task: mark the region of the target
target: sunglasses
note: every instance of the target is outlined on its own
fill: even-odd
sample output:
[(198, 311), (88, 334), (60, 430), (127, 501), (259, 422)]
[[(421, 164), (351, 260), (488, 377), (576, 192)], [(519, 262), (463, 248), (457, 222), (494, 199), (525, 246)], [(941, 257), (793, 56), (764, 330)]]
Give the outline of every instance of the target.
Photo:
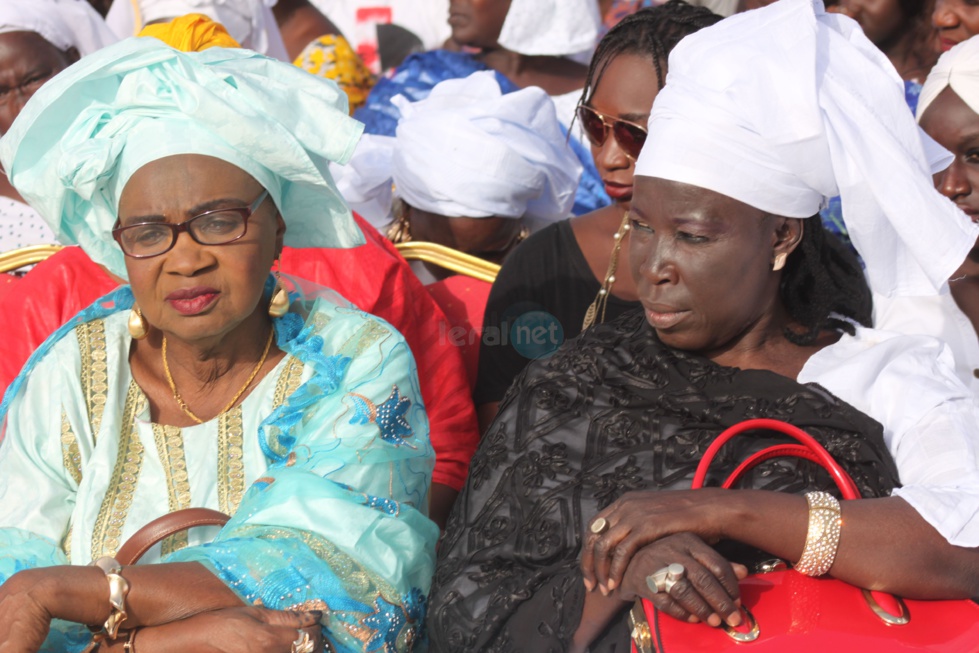
[(576, 113), (584, 131), (592, 145), (596, 147), (601, 147), (606, 143), (610, 130), (616, 142), (628, 157), (633, 160), (637, 159), (647, 136), (646, 128), (631, 122), (606, 116), (585, 105), (578, 105)]

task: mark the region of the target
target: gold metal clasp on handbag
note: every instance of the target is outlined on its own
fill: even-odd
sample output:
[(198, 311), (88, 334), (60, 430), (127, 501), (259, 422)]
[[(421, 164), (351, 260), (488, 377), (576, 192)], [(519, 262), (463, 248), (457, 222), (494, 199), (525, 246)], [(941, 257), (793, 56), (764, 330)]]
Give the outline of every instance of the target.
[(642, 601), (638, 599), (630, 611), (628, 620), (631, 631), (631, 636), (638, 653), (654, 653), (652, 646), (652, 637), (650, 627), (643, 608)]
[(896, 602), (898, 610), (897, 614), (891, 613), (880, 604), (871, 590), (862, 589), (862, 594), (868, 605), (877, 617), (883, 621), (886, 625), (893, 626), (897, 626), (904, 625), (910, 622), (910, 614), (905, 602), (899, 597), (891, 595)]
[[(760, 635), (760, 628), (753, 614), (746, 608), (743, 605), (740, 609), (742, 621), (740, 626), (734, 627), (724, 624), (723, 627), (727, 635), (733, 640), (737, 642), (743, 643), (755, 641)], [(740, 629), (747, 628), (744, 630)]]

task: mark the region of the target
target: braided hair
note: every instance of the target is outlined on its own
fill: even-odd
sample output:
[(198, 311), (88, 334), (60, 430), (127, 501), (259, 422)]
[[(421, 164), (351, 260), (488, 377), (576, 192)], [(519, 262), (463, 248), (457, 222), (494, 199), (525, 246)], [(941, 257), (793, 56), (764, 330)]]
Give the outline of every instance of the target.
[(779, 290), (780, 299), (793, 320), (805, 328), (801, 332), (786, 328), (785, 333), (788, 340), (798, 345), (811, 345), (823, 330), (842, 330), (852, 335), (855, 331), (852, 321), (869, 327), (872, 323), (872, 304), (871, 293), (859, 261), (854, 253), (840, 239), (823, 228), (820, 216), (817, 214), (805, 220), (803, 234), (799, 245), (787, 259)]
[(662, 89), (665, 83), (665, 71), (668, 55), (682, 38), (719, 21), (721, 17), (702, 7), (695, 7), (681, 0), (671, 0), (663, 5), (642, 9), (626, 17), (610, 30), (599, 44), (591, 60), (580, 102), (587, 102), (611, 61), (622, 54), (635, 54), (650, 57), (656, 69), (658, 88)]

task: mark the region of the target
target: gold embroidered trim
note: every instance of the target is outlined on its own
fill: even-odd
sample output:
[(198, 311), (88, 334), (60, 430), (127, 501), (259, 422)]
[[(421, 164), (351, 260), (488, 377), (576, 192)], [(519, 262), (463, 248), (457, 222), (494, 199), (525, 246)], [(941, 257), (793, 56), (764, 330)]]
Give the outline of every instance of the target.
[(76, 484), (80, 484), (82, 479), (81, 468), (81, 459), (76, 437), (68, 420), (66, 412), (62, 410), (61, 439), (63, 463), (65, 470), (69, 473)]
[(107, 359), (104, 320), (96, 320), (76, 327), (76, 335), (78, 339), (81, 361), (81, 382), (90, 422), (93, 439), (97, 438), (107, 399), (108, 388)]
[(369, 320), (361, 327), (342, 345), (338, 351), (342, 355), (355, 358), (361, 355), (373, 344), (390, 334), (389, 330), (380, 323), (374, 320)]
[[(171, 512), (191, 507), (191, 491), (186, 463), (182, 430), (178, 427), (153, 424), (152, 428), (159, 457), (165, 474), (168, 491), (168, 507)], [(188, 545), (188, 534), (185, 530), (164, 539), (161, 545), (161, 554), (165, 556)]]
[(226, 514), (234, 514), (238, 507), (245, 489), (244, 476), (243, 445), (243, 429), (242, 408), (241, 405), (223, 414), (219, 418), (218, 451), (218, 488), (219, 509)]
[(131, 381), (123, 411), (118, 454), (115, 467), (98, 515), (92, 537), (92, 558), (96, 559), (102, 556), (115, 556), (120, 545), (120, 537), (131, 507), (143, 460), (143, 447), (139, 439), (136, 417), (142, 410), (143, 395), (135, 381)]
[(68, 564), (72, 563), (71, 562), (71, 542), (73, 531), (73, 525), (69, 525), (69, 527), (62, 543), (62, 548), (65, 553)]
[(283, 404), (287, 398), (293, 394), (300, 386), (302, 373), (304, 366), (300, 360), (290, 355), (283, 371), (279, 377), (273, 397), (273, 410)]

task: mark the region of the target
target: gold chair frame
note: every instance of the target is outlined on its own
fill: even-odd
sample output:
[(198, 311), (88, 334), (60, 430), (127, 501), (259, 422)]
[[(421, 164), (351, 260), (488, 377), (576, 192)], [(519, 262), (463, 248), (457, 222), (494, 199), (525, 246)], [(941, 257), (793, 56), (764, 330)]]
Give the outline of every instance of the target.
[(62, 245), (37, 245), (11, 250), (6, 252), (0, 253), (0, 273), (8, 273), (19, 269), (26, 266), (42, 262), (62, 249)]
[(449, 271), (470, 277), (493, 284), (501, 266), (437, 243), (417, 241), (409, 241), (395, 244), (396, 248), (406, 260), (417, 260), (437, 265)]

